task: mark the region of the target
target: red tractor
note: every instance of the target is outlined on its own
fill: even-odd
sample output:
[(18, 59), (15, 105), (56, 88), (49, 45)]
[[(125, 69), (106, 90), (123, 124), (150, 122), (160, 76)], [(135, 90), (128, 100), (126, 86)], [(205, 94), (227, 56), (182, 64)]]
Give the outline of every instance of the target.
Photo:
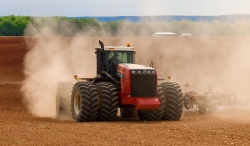
[(57, 116), (68, 113), (70, 113), (75, 121), (79, 122), (94, 121), (111, 121), (116, 119), (119, 107), (121, 110), (121, 117), (132, 118), (137, 117), (141, 120), (178, 120), (182, 117), (183, 111), (183, 103), (182, 92), (179, 85), (173, 82), (163, 82), (158, 85), (157, 72), (153, 67), (137, 64), (135, 64), (135, 48), (130, 46), (130, 44), (124, 47), (106, 46), (99, 40), (100, 48), (95, 48), (95, 52), (97, 60), (97, 73), (96, 77), (88, 78), (81, 78), (75, 75), (76, 82), (75, 84), (68, 82), (62, 82), (58, 83), (57, 92)]

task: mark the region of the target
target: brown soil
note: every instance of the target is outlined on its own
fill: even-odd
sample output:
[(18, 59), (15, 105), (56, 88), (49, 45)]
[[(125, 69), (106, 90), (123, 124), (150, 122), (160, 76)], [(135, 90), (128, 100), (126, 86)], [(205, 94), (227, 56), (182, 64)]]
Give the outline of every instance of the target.
[[(68, 120), (60, 120), (35, 117), (31, 115), (23, 101), (23, 97), (20, 90), (21, 86), (20, 82), (24, 80), (23, 69), (23, 61), (29, 47), (22, 37), (0, 37), (0, 85), (0, 145), (249, 145), (250, 137), (250, 128), (249, 111), (234, 114), (230, 116), (224, 114), (229, 112), (221, 111), (214, 115), (210, 114), (199, 115), (195, 112), (188, 112), (184, 113), (183, 118), (179, 121), (160, 121), (156, 122), (140, 121), (136, 119), (118, 119), (112, 122), (96, 122), (78, 123)], [(230, 41), (235, 38), (218, 38), (225, 41), (227, 39)], [(240, 117), (245, 117), (245, 119), (237, 120)], [(97, 40), (96, 38), (91, 40)]]

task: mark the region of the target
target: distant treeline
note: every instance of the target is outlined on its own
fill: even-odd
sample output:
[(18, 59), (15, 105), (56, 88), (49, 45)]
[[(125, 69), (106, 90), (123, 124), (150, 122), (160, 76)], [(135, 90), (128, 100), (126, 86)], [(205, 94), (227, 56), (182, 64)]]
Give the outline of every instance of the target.
[(0, 17), (0, 36), (23, 36), (24, 34), (24, 30), (26, 27), (26, 25), (32, 21), (32, 18), (28, 16), (17, 16), (12, 15), (8, 16)]
[(28, 16), (19, 16), (11, 15), (9, 16), (0, 17), (0, 36), (12, 36), (35, 35), (43, 35), (44, 28), (48, 28), (54, 33), (50, 33), (51, 35), (70, 36), (78, 35), (91, 36), (152, 36), (156, 32), (174, 32), (178, 34), (185, 33), (190, 33), (196, 36), (250, 36), (250, 22), (242, 21), (236, 21), (233, 23), (225, 23), (217, 21), (209, 22), (205, 21), (196, 22), (188, 20), (176, 21), (167, 22), (169, 21), (155, 22), (146, 21), (142, 22), (131, 22), (120, 20), (122, 21), (100, 22), (93, 18), (80, 18), (82, 19), (63, 17), (44, 17), (36, 18)]
[[(211, 22), (215, 20), (222, 22), (234, 23), (235, 21), (239, 20), (250, 21), (250, 14), (234, 14), (232, 15), (228, 15), (210, 16), (197, 16), (179, 15), (169, 15), (143, 16), (95, 16), (94, 19), (95, 17), (98, 21), (103, 22), (118, 21), (125, 20), (131, 22), (140, 22), (144, 21), (159, 22), (166, 21), (170, 22), (173, 21), (177, 21), (188, 20), (196, 22), (204, 21)], [(83, 17), (73, 17), (78, 19), (85, 18), (92, 18), (90, 17), (87, 16)]]

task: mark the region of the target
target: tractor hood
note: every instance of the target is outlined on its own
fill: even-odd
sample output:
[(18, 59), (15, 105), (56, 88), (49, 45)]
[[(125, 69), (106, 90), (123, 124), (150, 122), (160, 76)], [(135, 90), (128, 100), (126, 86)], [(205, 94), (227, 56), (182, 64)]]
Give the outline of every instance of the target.
[(137, 64), (136, 64), (123, 63), (119, 64), (131, 70), (156, 70), (153, 68), (148, 66)]

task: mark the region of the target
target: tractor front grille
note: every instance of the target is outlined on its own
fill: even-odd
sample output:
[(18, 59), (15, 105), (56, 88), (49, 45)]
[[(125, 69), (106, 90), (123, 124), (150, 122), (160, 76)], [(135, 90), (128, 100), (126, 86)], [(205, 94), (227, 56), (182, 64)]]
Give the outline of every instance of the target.
[(156, 74), (154, 73), (151, 74), (145, 73), (136, 74), (138, 73), (134, 74), (131, 74), (131, 97), (155, 97), (156, 95)]

